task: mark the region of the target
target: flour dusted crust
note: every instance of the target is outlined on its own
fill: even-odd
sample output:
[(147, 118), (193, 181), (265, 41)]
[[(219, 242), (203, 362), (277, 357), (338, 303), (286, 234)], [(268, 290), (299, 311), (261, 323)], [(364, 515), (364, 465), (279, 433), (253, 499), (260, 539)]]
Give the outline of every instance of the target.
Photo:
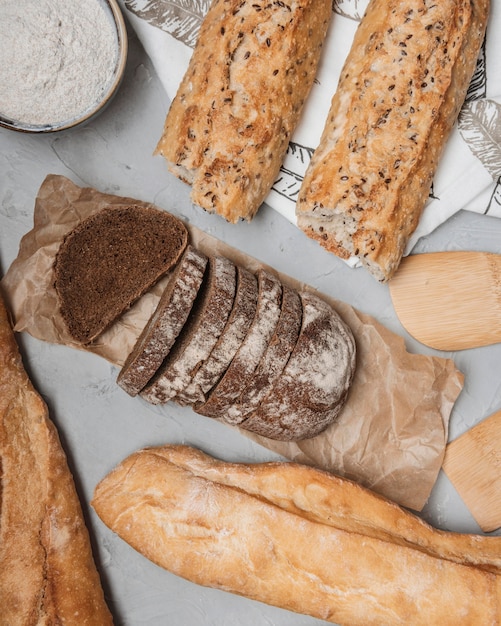
[(278, 277), (263, 269), (257, 271), (258, 291), (258, 298), (256, 311), (251, 325), (241, 345), (221, 379), (209, 394), (207, 400), (202, 404), (194, 404), (194, 410), (198, 413), (211, 417), (223, 417), (227, 422), (236, 424), (241, 420), (239, 415), (234, 420), (229, 412), (230, 407), (236, 402), (254, 375), (255, 371), (273, 336), (280, 317), (282, 296), (282, 284)]
[(255, 412), (241, 423), (241, 427), (272, 439), (295, 440), (310, 438), (320, 433), (337, 418), (346, 401), (356, 367), (356, 347), (352, 332), (330, 305), (313, 293), (301, 291), (303, 315), (300, 335), (289, 360), (267, 397), (262, 400)]
[(152, 404), (164, 403), (174, 398), (178, 393), (183, 391), (191, 381), (198, 368), (206, 361), (223, 331), (230, 314), (234, 302), (236, 285), (236, 267), (230, 260), (217, 256), (209, 258), (208, 269), (197, 300), (183, 329), (163, 363), (141, 393), (142, 397)]
[(160, 299), (155, 311), (140, 335), (132, 351), (126, 360), (117, 378), (117, 383), (130, 395), (135, 396), (142, 390), (158, 369), (169, 352), (187, 320), (202, 284), (208, 261), (208, 257), (189, 244), (184, 253)]
[(242, 343), (256, 313), (258, 294), (257, 280), (255, 275), (241, 266), (237, 266), (237, 281), (235, 298), (230, 316), (224, 330), (210, 354), (208, 359), (204, 362), (195, 374), (189, 385), (181, 392), (176, 395), (175, 401), (181, 405), (203, 403), (207, 400), (207, 395), (224, 374)]
[(275, 181), (289, 142), (313, 82), (332, 11), (331, 0), (300, 0), (265, 2), (258, 0), (214, 0), (202, 24), (197, 43), (188, 68), (168, 113), (157, 151), (167, 160), (170, 171), (192, 186), (191, 199), (195, 204), (232, 222), (253, 217)]
[(186, 446), (167, 446), (139, 451), (127, 458), (97, 486), (92, 504), (105, 524), (146, 557), (170, 571), (197, 584), (218, 588), (266, 603), (346, 626), (400, 626), (407, 623), (415, 626), (473, 624), (477, 626), (496, 626), (501, 620), (500, 538), (479, 537), (437, 531), (388, 501), (355, 484), (316, 469), (290, 463), (248, 464), (222, 463)]
[(23, 366), (3, 302), (0, 298), (0, 575), (0, 623), (10, 626), (40, 626), (48, 624), (77, 624), (81, 626), (107, 626), (112, 624), (112, 617), (106, 605), (98, 573), (94, 563), (88, 533), (72, 476), (54, 424), (50, 420), (46, 405), (33, 387)]
[(371, 0), (343, 68), (321, 139), (305, 175), (298, 199), (296, 213), (299, 227), (329, 250), (343, 258), (354, 256), (380, 281), (388, 281), (398, 266), (409, 238), (416, 227), (429, 194), (431, 184), (441, 153), (464, 100), (484, 36), (489, 6), (489, 0)]

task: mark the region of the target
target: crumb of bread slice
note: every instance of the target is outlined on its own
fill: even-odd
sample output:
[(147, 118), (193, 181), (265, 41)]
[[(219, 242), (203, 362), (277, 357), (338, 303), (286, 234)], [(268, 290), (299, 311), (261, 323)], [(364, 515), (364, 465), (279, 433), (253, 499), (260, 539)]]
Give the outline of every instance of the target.
[(54, 284), (59, 301), (60, 313), (72, 338), (79, 343), (88, 344), (104, 331), (140, 297), (176, 264), (188, 242), (188, 230), (181, 220), (168, 212), (152, 207), (133, 205), (108, 206), (85, 219), (67, 234), (57, 252), (54, 264)]

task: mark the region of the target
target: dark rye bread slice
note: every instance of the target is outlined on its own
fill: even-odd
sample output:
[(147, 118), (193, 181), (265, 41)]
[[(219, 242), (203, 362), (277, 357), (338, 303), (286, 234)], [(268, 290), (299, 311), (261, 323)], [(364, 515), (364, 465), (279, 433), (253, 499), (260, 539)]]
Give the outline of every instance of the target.
[(255, 316), (245, 338), (222, 378), (210, 392), (206, 401), (201, 404), (195, 404), (193, 408), (199, 414), (211, 417), (226, 417), (226, 412), (239, 397), (249, 383), (274, 334), (280, 316), (282, 295), (282, 284), (278, 278), (261, 268), (257, 273), (258, 287), (258, 298)]
[(351, 331), (331, 306), (317, 296), (309, 292), (300, 292), (303, 308), (303, 321), (298, 341), (286, 366), (270, 392), (253, 414), (240, 423), (240, 427), (266, 437), (283, 441), (304, 439), (313, 437), (321, 432), (336, 419), (345, 403), (354, 374), (356, 365), (356, 350), (355, 341)]
[(200, 367), (189, 384), (182, 392), (178, 393), (174, 400), (179, 404), (186, 405), (200, 404), (206, 401), (208, 392), (215, 386), (225, 372), (243, 341), (252, 322), (256, 311), (258, 295), (258, 289), (256, 276), (241, 266), (237, 266), (237, 282), (235, 298), (231, 313), (223, 332), (219, 338), (209, 357)]
[(79, 343), (88, 344), (107, 328), (156, 282), (174, 266), (185, 249), (188, 239), (188, 232), (183, 222), (171, 214), (156, 208), (133, 205), (120, 205), (108, 207), (88, 217), (66, 235), (57, 253), (54, 264), (55, 286), (59, 301), (60, 313), (72, 338)]
[(187, 320), (202, 284), (208, 261), (208, 257), (189, 244), (174, 271), (165, 289), (153, 314), (140, 335), (133, 349), (126, 360), (117, 378), (118, 385), (132, 396), (137, 395), (146, 385), (158, 369), (169, 352)]
[(236, 267), (229, 259), (216, 256), (209, 258), (209, 265), (200, 291), (187, 321), (169, 353), (160, 367), (141, 393), (141, 397), (153, 404), (163, 404), (172, 399), (188, 385), (199, 367), (208, 357), (224, 329), (233, 305), (236, 287)]
[(248, 385), (235, 403), (226, 412), (225, 419), (235, 423), (241, 422), (256, 409), (272, 388), (274, 383), (281, 374), (289, 359), (297, 342), (301, 328), (302, 316), (302, 303), (298, 291), (286, 285), (282, 285), (283, 291), (280, 317), (274, 333), (262, 358)]

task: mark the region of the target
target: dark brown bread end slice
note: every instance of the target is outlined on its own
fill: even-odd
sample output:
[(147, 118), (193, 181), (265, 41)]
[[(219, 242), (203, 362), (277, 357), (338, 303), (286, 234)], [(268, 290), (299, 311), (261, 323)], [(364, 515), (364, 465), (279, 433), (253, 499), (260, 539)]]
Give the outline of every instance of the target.
[(299, 339), (285, 368), (268, 395), (253, 414), (240, 423), (240, 427), (269, 438), (285, 441), (306, 439), (316, 436), (335, 421), (345, 403), (355, 371), (356, 363), (356, 346), (352, 332), (333, 308), (317, 296), (308, 292), (300, 292), (303, 305), (303, 320)]
[(236, 267), (230, 260), (223, 257), (210, 257), (208, 265), (208, 269), (198, 296), (188, 319), (175, 343), (159, 369), (140, 394), (143, 398), (153, 404), (165, 403), (174, 398), (178, 392), (182, 392), (191, 381), (194, 374), (210, 354), (223, 330), (228, 319), (234, 302), (236, 283)]
[(56, 291), (59, 299), (61, 315), (73, 340), (83, 344), (88, 344), (105, 330), (160, 278), (175, 265), (187, 245), (188, 233), (182, 221), (167, 212), (150, 207), (128, 205), (108, 207), (84, 220), (65, 237), (57, 253), (54, 266)]
[(187, 320), (202, 284), (208, 261), (205, 255), (189, 245), (172, 275), (162, 295), (154, 313), (143, 330), (120, 372), (117, 381), (120, 386), (130, 395), (135, 396), (143, 389), (156, 372), (169, 352)]

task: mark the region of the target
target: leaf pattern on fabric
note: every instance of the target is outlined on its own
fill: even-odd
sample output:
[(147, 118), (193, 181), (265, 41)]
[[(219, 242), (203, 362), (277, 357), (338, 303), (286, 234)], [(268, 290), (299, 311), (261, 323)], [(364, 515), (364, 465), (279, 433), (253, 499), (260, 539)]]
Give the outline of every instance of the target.
[(465, 100), (468, 101), (485, 98), (487, 94), (487, 82), (486, 59), (486, 38), (485, 38), (478, 57), (476, 67), (468, 88)]
[(367, 7), (369, 0), (333, 0), (333, 11), (342, 16), (356, 21), (360, 21)]
[(459, 131), (473, 153), (481, 162), (496, 182), (501, 175), (501, 105), (492, 99), (481, 99), (465, 103), (460, 113), (458, 123)]
[(191, 48), (195, 46), (201, 24), (210, 6), (210, 0), (125, 0), (125, 5), (128, 10), (151, 25), (160, 29)]
[(490, 214), (501, 218), (501, 177), (499, 177), (492, 193), (489, 204), (484, 214)]
[(281, 167), (279, 175), (272, 188), (276, 192), (282, 196), (295, 203), (302, 183), (303, 177), (298, 171), (305, 171), (306, 167), (309, 163), (314, 150), (296, 143), (290, 141), (287, 151), (285, 162)]

